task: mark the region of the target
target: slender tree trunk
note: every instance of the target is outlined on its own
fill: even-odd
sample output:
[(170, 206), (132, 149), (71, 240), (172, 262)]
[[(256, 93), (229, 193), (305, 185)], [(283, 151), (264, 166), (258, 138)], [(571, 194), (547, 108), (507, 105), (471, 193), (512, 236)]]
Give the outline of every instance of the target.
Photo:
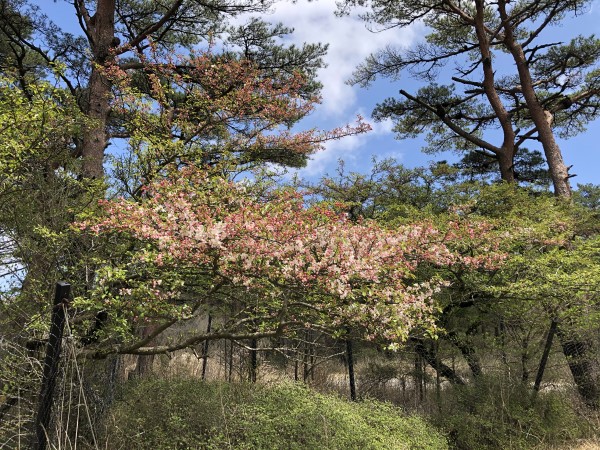
[(251, 383), (256, 383), (257, 379), (258, 362), (257, 358), (258, 350), (257, 352), (258, 343), (258, 339), (251, 339), (250, 362), (250, 374), (249, 379)]
[(495, 151), (497, 158), (502, 179), (508, 182), (515, 182), (514, 171), (515, 141), (516, 134), (512, 126), (511, 114), (507, 111), (497, 90), (495, 79), (495, 71), (492, 64), (492, 56), (490, 43), (485, 25), (485, 4), (483, 0), (475, 0), (476, 13), (474, 19), (475, 30), (478, 40), (483, 72), (483, 81), (482, 83), (486, 97), (499, 121), (503, 136), (503, 143), (501, 147)]
[(529, 379), (529, 371), (528, 367), (529, 355), (528, 348), (529, 340), (529, 336), (523, 337), (521, 348), (521, 378), (523, 383), (527, 383)]
[[(207, 365), (208, 357), (209, 344), (210, 340), (206, 340), (203, 345), (203, 350), (202, 361), (203, 359), (202, 368), (202, 372), (201, 379), (204, 381), (206, 378)], [(209, 334), (211, 332), (212, 318), (212, 317), (209, 313), (207, 323), (206, 334)]]
[(311, 340), (309, 352), (310, 379), (313, 383), (315, 379), (315, 348), (315, 344), (314, 339), (312, 333), (311, 334)]
[(533, 389), (535, 393), (539, 392), (549, 356), (553, 342), (553, 340), (557, 327), (558, 323), (554, 318), (551, 322), (549, 330), (547, 334), (546, 339), (544, 350), (539, 364)]
[(407, 387), (406, 378), (403, 374), (400, 381), (401, 381), (402, 396), (403, 402), (404, 403), (406, 403), (406, 389)]
[(225, 339), (223, 342), (223, 354), (222, 358), (223, 366), (223, 378), (226, 382), (227, 378), (227, 367), (228, 359), (227, 342)]
[(233, 341), (230, 341), (229, 363), (227, 378), (228, 382), (232, 382), (233, 369), (234, 357), (233, 353), (234, 349), (234, 345)]
[(307, 383), (309, 375), (309, 344), (308, 340), (309, 338), (309, 334), (307, 330), (304, 331), (303, 354), (302, 362), (303, 374), (303, 383)]
[[(436, 385), (435, 383), (436, 391), (436, 401), (438, 405), (438, 406), (441, 410), (441, 376), (439, 371), (436, 371)], [(436, 353), (438, 353), (437, 350), (436, 348)]]
[(299, 362), (296, 355), (296, 358), (294, 362), (294, 381), (299, 381)]
[(422, 404), (424, 399), (423, 384), (423, 368), (421, 355), (416, 351), (414, 362), (414, 373), (415, 395), (415, 406)]
[(66, 306), (68, 303), (71, 290), (71, 285), (64, 282), (57, 282), (55, 290), (55, 296), (51, 318), (51, 324), (48, 341), (46, 355), (43, 366), (43, 375), (41, 391), (39, 396), (38, 405), (38, 410), (35, 420), (35, 438), (32, 447), (37, 450), (45, 450), (47, 446), (47, 438), (50, 431), (49, 427), (53, 404), (53, 396), (58, 370), (62, 344), (63, 332), (66, 320)]
[(355, 382), (354, 361), (353, 348), (351, 339), (346, 339), (346, 351), (348, 370), (349, 379), (350, 397), (352, 401), (356, 401), (357, 397), (356, 396), (356, 386)]
[(314, 382), (314, 344), (313, 340), (314, 338), (312, 330), (306, 330), (305, 333), (304, 349), (303, 356), (303, 380), (305, 383), (310, 380)]

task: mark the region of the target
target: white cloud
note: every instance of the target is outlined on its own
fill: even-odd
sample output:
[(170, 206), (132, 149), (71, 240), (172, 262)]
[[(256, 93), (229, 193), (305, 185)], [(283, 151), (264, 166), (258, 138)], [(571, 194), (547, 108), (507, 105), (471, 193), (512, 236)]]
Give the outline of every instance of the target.
[[(286, 39), (286, 43), (301, 46), (305, 43), (320, 43), (330, 45), (324, 60), (327, 66), (318, 72), (318, 78), (323, 86), (321, 93), (322, 103), (298, 125), (298, 129), (318, 128), (324, 130), (355, 123), (358, 114), (372, 126), (372, 131), (366, 134), (348, 137), (326, 143), (323, 149), (312, 156), (306, 167), (296, 172), (303, 178), (314, 179), (323, 176), (326, 172), (333, 173), (339, 159), (344, 160), (349, 170), (362, 172), (370, 170), (372, 154), (390, 156), (389, 142), (392, 135), (392, 121), (374, 122), (369, 118), (372, 111), (366, 111), (377, 101), (363, 88), (346, 84), (358, 65), (368, 56), (387, 46), (398, 47), (409, 47), (422, 33), (422, 26), (418, 25), (402, 29), (398, 28), (376, 33), (368, 30), (366, 23), (358, 17), (358, 11), (351, 16), (335, 17), (336, 0), (304, 0), (290, 1), (283, 0), (276, 3), (270, 13), (261, 18), (267, 22), (283, 24), (295, 30)], [(401, 158), (402, 154), (395, 151), (393, 156)], [(238, 22), (244, 22), (247, 18), (239, 17)]]
[(389, 148), (379, 149), (383, 144), (379, 138), (390, 138), (393, 125), (391, 121), (373, 122), (369, 119), (370, 111), (366, 111), (359, 104), (364, 105), (366, 92), (357, 86), (348, 86), (346, 82), (358, 66), (368, 56), (387, 46), (397, 47), (410, 46), (417, 39), (420, 26), (389, 30), (377, 33), (371, 32), (363, 21), (355, 15), (340, 17), (335, 16), (336, 7), (335, 0), (299, 0), (295, 2), (277, 2), (273, 12), (263, 19), (274, 24), (280, 22), (294, 30), (288, 41), (297, 45), (319, 42), (330, 46), (325, 59), (327, 66), (319, 71), (318, 77), (323, 86), (322, 93), (322, 104), (318, 106), (313, 114), (304, 121), (302, 127), (310, 124), (323, 129), (329, 129), (348, 123), (354, 123), (358, 113), (372, 126), (372, 132), (358, 136), (352, 136), (326, 143), (325, 149), (313, 155), (306, 168), (300, 170), (299, 174), (306, 178), (320, 177), (326, 172), (332, 172), (340, 159), (344, 160), (350, 170), (365, 171), (370, 167), (372, 154), (377, 153), (381, 150), (385, 153)]
[(345, 82), (349, 79), (356, 68), (367, 56), (388, 45), (395, 46), (407, 46), (412, 44), (417, 35), (414, 27), (389, 30), (385, 32), (373, 33), (366, 28), (365, 23), (356, 16), (337, 17), (333, 14), (336, 10), (335, 0), (321, 0), (315, 1), (299, 0), (295, 3), (281, 2), (276, 4), (273, 13), (264, 18), (270, 22), (280, 22), (295, 29), (290, 41), (296, 44), (321, 42), (330, 46), (325, 60), (328, 66), (320, 70), (318, 76), (323, 86), (322, 94), (323, 103), (317, 110), (317, 115), (329, 118), (347, 116), (349, 110), (356, 108), (358, 87), (348, 86)]

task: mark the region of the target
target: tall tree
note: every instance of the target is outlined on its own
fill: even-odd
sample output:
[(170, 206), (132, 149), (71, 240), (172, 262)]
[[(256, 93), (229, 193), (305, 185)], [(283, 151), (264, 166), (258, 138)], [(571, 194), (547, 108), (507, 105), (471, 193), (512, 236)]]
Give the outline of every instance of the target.
[[(428, 131), (429, 151), (451, 150), (478, 152), (496, 160), (503, 180), (514, 181), (515, 156), (526, 143), (539, 142), (544, 152), (556, 196), (571, 197), (568, 168), (564, 162), (556, 137), (567, 137), (583, 130), (586, 124), (597, 117), (600, 104), (600, 72), (597, 67), (600, 51), (600, 39), (579, 36), (566, 43), (544, 39), (544, 32), (552, 25), (560, 24), (568, 15), (579, 13), (592, 2), (579, 0), (511, 1), (507, 0), (466, 2), (461, 0), (426, 1), (346, 0), (340, 4), (340, 13), (348, 13), (356, 6), (370, 7), (362, 17), (371, 24), (388, 28), (405, 27), (422, 20), (428, 31), (424, 41), (408, 49), (388, 48), (370, 56), (356, 71), (352, 81), (367, 86), (379, 75), (396, 79), (405, 72), (428, 84), (416, 93), (400, 90), (403, 99), (389, 98), (377, 106), (373, 114), (377, 120), (392, 118), (399, 137), (412, 137)], [(437, 84), (441, 68), (448, 63), (455, 63), (450, 84)]]
[[(171, 0), (166, 2), (130, 0), (123, 1), (107, 0), (77, 0), (73, 2), (73, 22), (79, 24), (82, 33), (76, 35), (66, 32), (48, 19), (41, 8), (24, 0), (2, 0), (6, 10), (20, 17), (30, 17), (31, 28), (20, 27), (17, 21), (3, 20), (0, 30), (11, 41), (37, 54), (48, 64), (60, 66), (63, 82), (79, 100), (81, 108), (94, 125), (85, 130), (73, 155), (82, 159), (82, 175), (87, 178), (103, 178), (105, 150), (114, 137), (124, 137), (118, 127), (113, 127), (115, 118), (111, 110), (112, 82), (105, 69), (116, 64), (123, 70), (139, 72), (143, 82), (147, 62), (155, 64), (167, 61), (161, 58), (182, 48), (187, 49), (202, 42), (209, 48), (219, 41), (228, 52), (241, 54), (243, 58), (262, 64), (265, 74), (302, 72), (309, 78), (313, 77), (315, 69), (320, 66), (325, 47), (319, 45), (285, 48), (276, 41), (291, 30), (278, 26), (269, 26), (254, 18), (249, 24), (234, 29), (227, 26), (227, 19), (245, 13), (264, 13), (271, 5), (272, 1), (256, 0), (230, 1)], [(319, 86), (314, 82), (306, 88), (314, 93)]]
[[(434, 151), (451, 149), (474, 151), (497, 160), (502, 179), (514, 183), (515, 156), (526, 143), (539, 142), (543, 150), (556, 196), (563, 199), (571, 199), (570, 175), (556, 140), (557, 136), (568, 137), (582, 131), (587, 123), (598, 116), (600, 103), (600, 70), (597, 64), (600, 54), (600, 40), (592, 36), (579, 36), (566, 43), (549, 40), (543, 36), (550, 26), (560, 24), (568, 15), (575, 15), (592, 4), (588, 0), (499, 1), (476, 0), (472, 2), (457, 0), (430, 1), (346, 0), (340, 4), (340, 14), (349, 13), (356, 5), (369, 7), (363, 18), (370, 23), (388, 28), (405, 27), (422, 20), (429, 30), (424, 41), (407, 50), (388, 48), (369, 57), (357, 70), (352, 81), (366, 86), (379, 75), (398, 79), (401, 73), (408, 71), (416, 78), (429, 84), (413, 94), (401, 89), (402, 99), (389, 98), (377, 106), (374, 112), (375, 119), (391, 118), (400, 137), (412, 137), (428, 130), (429, 149)], [(583, 371), (595, 366), (594, 343), (562, 331), (560, 323), (557, 331), (575, 381), (588, 404), (595, 408), (598, 404), (597, 376)], [(448, 62), (456, 63), (451, 84), (442, 85), (435, 83), (441, 68)], [(594, 385), (591, 389), (589, 380), (595, 378)], [(512, 71), (502, 70), (507, 67), (514, 67)]]

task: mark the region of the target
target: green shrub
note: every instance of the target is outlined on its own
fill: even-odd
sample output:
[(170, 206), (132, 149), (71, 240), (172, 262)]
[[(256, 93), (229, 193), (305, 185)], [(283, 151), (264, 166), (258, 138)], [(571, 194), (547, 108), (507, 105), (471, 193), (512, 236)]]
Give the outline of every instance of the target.
[(148, 449), (296, 449), (300, 450), (321, 449), (448, 449), (445, 439), (423, 420), (415, 416), (407, 416), (391, 405), (375, 402), (351, 403), (333, 396), (318, 394), (301, 385), (289, 384), (267, 386), (243, 384), (203, 383), (193, 380), (156, 380), (138, 382), (127, 385), (107, 416), (100, 445), (107, 448)]
[(445, 391), (442, 404), (435, 418), (435, 423), (445, 430), (449, 438), (451, 447), (462, 450), (505, 449), (525, 449), (532, 448), (541, 444), (552, 445), (580, 438), (585, 432), (582, 422), (573, 407), (572, 401), (566, 394), (559, 392), (540, 393), (533, 402), (531, 386), (514, 383), (510, 384), (494, 378), (483, 377), (472, 384), (452, 387)]

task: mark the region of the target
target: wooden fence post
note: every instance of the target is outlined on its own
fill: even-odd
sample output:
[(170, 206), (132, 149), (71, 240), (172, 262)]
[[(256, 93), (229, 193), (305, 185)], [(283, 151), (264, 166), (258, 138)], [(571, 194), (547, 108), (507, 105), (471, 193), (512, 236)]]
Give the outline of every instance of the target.
[(350, 397), (352, 401), (357, 401), (356, 390), (355, 376), (354, 365), (354, 359), (352, 341), (349, 336), (345, 341), (346, 345), (346, 354), (348, 367), (349, 383), (350, 393)]
[(58, 282), (56, 286), (54, 302), (52, 311), (50, 332), (47, 346), (46, 355), (44, 360), (42, 384), (39, 399), (38, 411), (35, 420), (34, 431), (35, 429), (35, 440), (33, 446), (33, 450), (45, 450), (47, 445), (47, 436), (52, 408), (52, 401), (60, 357), (62, 340), (66, 314), (66, 307), (70, 293), (71, 285), (64, 282)]

